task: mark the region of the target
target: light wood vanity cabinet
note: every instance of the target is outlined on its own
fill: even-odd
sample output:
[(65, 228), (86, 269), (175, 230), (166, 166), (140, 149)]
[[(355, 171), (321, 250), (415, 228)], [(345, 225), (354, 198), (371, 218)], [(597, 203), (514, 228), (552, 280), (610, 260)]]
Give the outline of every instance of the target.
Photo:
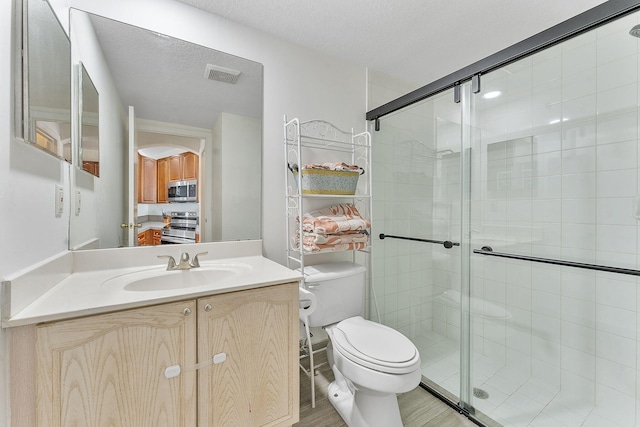
[(299, 404), (298, 343), (298, 292), (297, 283), (257, 289), (250, 291), (228, 293), (198, 300), (198, 357), (200, 361), (224, 352), (227, 358), (224, 362), (199, 371), (198, 412), (198, 426), (262, 426), (291, 425), (298, 421)]
[(164, 377), (164, 369), (170, 365), (192, 366), (196, 360), (196, 314), (185, 315), (184, 310), (196, 311), (196, 301), (187, 301), (60, 322), (39, 326), (36, 332), (37, 362), (37, 426), (196, 426), (196, 373), (187, 371), (170, 381)]
[[(299, 419), (298, 334), (298, 283), (288, 283), (249, 290), (226, 293), (203, 298), (41, 325), (36, 328), (37, 380), (37, 426), (80, 425), (89, 427), (106, 425), (123, 426), (282, 426), (295, 424)], [(173, 365), (181, 365), (181, 373), (173, 378), (165, 378), (165, 369)], [(194, 369), (196, 363), (204, 366)]]

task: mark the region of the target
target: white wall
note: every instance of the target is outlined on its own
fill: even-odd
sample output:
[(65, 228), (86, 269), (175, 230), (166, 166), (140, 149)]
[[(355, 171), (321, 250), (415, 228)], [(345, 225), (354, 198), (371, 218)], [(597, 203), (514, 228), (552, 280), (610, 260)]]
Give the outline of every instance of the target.
[(220, 222), (221, 237), (222, 241), (233, 240), (244, 240), (260, 234), (260, 212), (256, 212), (253, 207), (259, 204), (261, 199), (260, 188), (255, 185), (255, 174), (261, 169), (261, 160), (256, 156), (246, 156), (247, 152), (258, 145), (261, 137), (262, 122), (258, 119), (226, 113), (222, 113), (218, 121), (221, 122), (222, 139), (221, 150), (218, 155), (221, 159), (221, 177), (220, 185), (214, 185), (221, 189), (221, 200), (218, 206), (214, 205), (214, 209), (219, 215), (214, 215), (214, 222)]
[[(67, 164), (40, 150), (14, 140), (13, 123), (13, 83), (12, 30), (13, 2), (4, 1), (0, 5), (0, 55), (3, 59), (0, 66), (0, 145), (0, 279), (67, 249), (68, 204), (62, 216), (56, 217), (54, 213), (54, 192), (55, 184), (59, 184), (68, 189), (69, 168)], [(8, 377), (6, 333), (3, 329), (0, 333), (0, 361), (3, 367), (0, 372), (0, 425), (8, 424), (8, 393), (5, 387)], [(68, 200), (68, 190), (65, 194)]]
[[(334, 122), (340, 128), (364, 130), (366, 81), (364, 68), (304, 48), (170, 0), (109, 1), (93, 0), (55, 0), (54, 5), (64, 25), (68, 22), (67, 6), (71, 6), (260, 62), (264, 65), (263, 196), (262, 225), (265, 255), (281, 263), (285, 261), (284, 206), (283, 114), (304, 119), (323, 119)], [(67, 249), (69, 224), (69, 165), (24, 144), (13, 141), (11, 104), (13, 99), (11, 18), (13, 2), (4, 1), (0, 3), (0, 83), (0, 213), (0, 279)], [(68, 192), (64, 215), (60, 218), (54, 217), (54, 186), (57, 182), (63, 184)], [(7, 392), (3, 387), (0, 391), (0, 427), (5, 425)], [(4, 336), (0, 336), (0, 362), (6, 361)], [(96, 206), (105, 206), (107, 201), (95, 199)], [(0, 373), (0, 384), (6, 384), (3, 369)], [(101, 156), (101, 161), (109, 161), (107, 157)], [(103, 167), (101, 173), (109, 173)]]

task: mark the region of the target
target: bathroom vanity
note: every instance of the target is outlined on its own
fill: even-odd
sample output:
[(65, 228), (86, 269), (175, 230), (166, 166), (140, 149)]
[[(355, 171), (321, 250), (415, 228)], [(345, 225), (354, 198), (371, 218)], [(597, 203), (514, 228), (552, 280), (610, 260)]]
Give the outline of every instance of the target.
[[(156, 256), (168, 248), (135, 248), (141, 266), (129, 266), (123, 251), (106, 251), (106, 259), (112, 254), (112, 268), (106, 269), (99, 251), (68, 254), (77, 258), (74, 263), (85, 261), (93, 265), (84, 271), (74, 271), (3, 322), (3, 326), (11, 328), (11, 388), (12, 426), (52, 426), (56, 425), (215, 426), (229, 425), (258, 426), (293, 425), (299, 417), (298, 332), (298, 274), (258, 255), (235, 256), (257, 246), (246, 242), (220, 244), (176, 245), (174, 251), (209, 252), (209, 256), (200, 256), (201, 270), (165, 271)], [(29, 283), (29, 276), (40, 273), (31, 272), (2, 284), (6, 295), (13, 286), (19, 295), (20, 283)], [(19, 296), (12, 301), (20, 306)], [(215, 278), (209, 284), (205, 277)], [(154, 265), (144, 265), (153, 259)]]

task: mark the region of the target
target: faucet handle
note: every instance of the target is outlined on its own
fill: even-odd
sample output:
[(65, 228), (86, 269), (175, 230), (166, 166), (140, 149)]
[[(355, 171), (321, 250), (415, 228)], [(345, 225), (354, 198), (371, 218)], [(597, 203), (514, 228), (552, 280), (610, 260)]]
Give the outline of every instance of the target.
[(193, 258), (190, 264), (192, 268), (200, 267), (199, 259), (199, 255), (206, 255), (209, 253), (207, 252), (199, 252), (201, 253), (197, 253)]
[(174, 260), (173, 256), (167, 255), (159, 255), (156, 257), (161, 258), (168, 258), (167, 271), (173, 270), (175, 268), (176, 264), (175, 259)]

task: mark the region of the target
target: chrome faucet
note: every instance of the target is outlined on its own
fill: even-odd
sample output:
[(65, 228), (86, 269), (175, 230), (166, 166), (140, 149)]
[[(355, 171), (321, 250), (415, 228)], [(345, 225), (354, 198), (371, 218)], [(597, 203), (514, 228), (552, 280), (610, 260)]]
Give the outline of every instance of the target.
[(190, 261), (190, 257), (188, 253), (185, 252), (181, 254), (179, 263), (177, 265), (173, 256), (167, 255), (159, 255), (158, 258), (168, 258), (167, 271), (178, 270), (191, 270), (189, 269), (200, 267), (199, 259), (199, 255), (205, 255), (209, 252), (203, 252), (196, 254), (192, 261)]

